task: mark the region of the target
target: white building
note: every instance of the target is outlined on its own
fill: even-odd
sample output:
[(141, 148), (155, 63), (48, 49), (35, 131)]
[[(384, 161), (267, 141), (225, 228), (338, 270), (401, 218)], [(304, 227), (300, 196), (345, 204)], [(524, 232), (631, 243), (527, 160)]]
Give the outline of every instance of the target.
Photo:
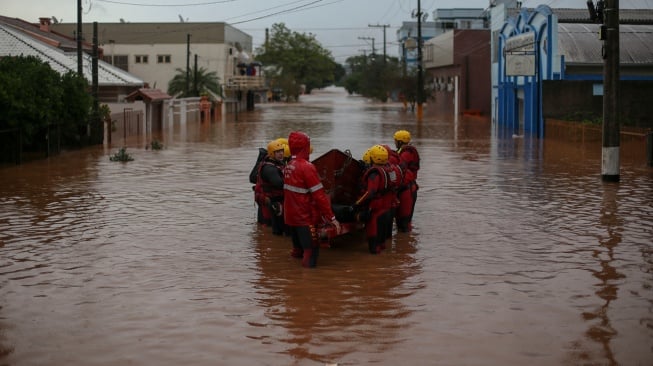
[[(170, 80), (178, 73), (178, 69), (185, 70), (188, 66), (192, 71), (196, 61), (198, 68), (204, 68), (209, 72), (215, 72), (223, 84), (228, 84), (231, 77), (239, 74), (237, 65), (241, 50), (249, 56), (252, 52), (252, 37), (245, 33), (223, 22), (191, 23), (98, 23), (98, 44), (103, 48), (105, 61), (133, 74), (144, 80), (149, 87), (166, 91)], [(74, 36), (77, 28), (75, 23), (60, 23), (51, 25), (52, 30), (65, 35)], [(88, 42), (93, 36), (91, 23), (83, 23), (82, 30), (84, 39)]]

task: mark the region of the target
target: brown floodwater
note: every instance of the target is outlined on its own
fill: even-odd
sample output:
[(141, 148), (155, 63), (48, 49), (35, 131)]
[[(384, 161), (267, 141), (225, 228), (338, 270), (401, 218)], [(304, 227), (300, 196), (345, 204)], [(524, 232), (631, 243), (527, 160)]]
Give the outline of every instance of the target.
[[(0, 365), (325, 365), (652, 365), (653, 349), (653, 169), (646, 166), (642, 145), (624, 146), (620, 184), (601, 182), (601, 141), (534, 140), (509, 134), (477, 119), (455, 121), (427, 118), (420, 122), (396, 105), (375, 104), (333, 88), (302, 97), (300, 103), (257, 105), (256, 111), (227, 116), (211, 124), (171, 122), (153, 136), (165, 145), (161, 151), (144, 149), (149, 138), (136, 137), (107, 146), (68, 152), (48, 159), (0, 168)], [(315, 158), (333, 148), (348, 150), (357, 158), (373, 143), (391, 143), (396, 129), (409, 129), (422, 158), (413, 233), (396, 233), (387, 251), (377, 256), (368, 255), (362, 234), (339, 236), (332, 247), (322, 251), (316, 269), (305, 269), (289, 255), (290, 241), (256, 225), (256, 212), (248, 176), (259, 147), (298, 128), (311, 135)], [(135, 161), (120, 163), (108, 159), (124, 142)]]

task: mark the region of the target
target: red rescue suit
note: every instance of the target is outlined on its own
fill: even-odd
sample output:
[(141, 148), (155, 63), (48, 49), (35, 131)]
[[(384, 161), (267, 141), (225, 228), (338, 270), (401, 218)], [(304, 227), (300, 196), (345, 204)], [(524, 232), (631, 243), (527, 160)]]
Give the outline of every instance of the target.
[(383, 166), (373, 165), (366, 170), (361, 179), (362, 193), (356, 202), (356, 206), (362, 207), (363, 211), (368, 213), (364, 220), (369, 252), (372, 254), (379, 254), (385, 247), (385, 241), (387, 234), (387, 226), (389, 221), (390, 215), (391, 202), (388, 195), (388, 179), (386, 171)]
[(317, 230), (318, 225), (336, 220), (332, 210), (330, 200), (324, 190), (315, 166), (308, 160), (310, 152), (310, 138), (302, 132), (295, 131), (290, 133), (288, 140), (292, 156), (290, 161), (284, 169), (284, 221), (290, 228), (293, 245), (293, 256), (303, 258), (302, 263), (303, 267), (315, 267), (319, 251), (319, 240)]
[(416, 181), (418, 171), (420, 167), (420, 158), (416, 148), (412, 145), (404, 144), (399, 148), (397, 152), (400, 158), (400, 166), (404, 174), (403, 184), (398, 193), (399, 205), (396, 212), (396, 219), (398, 230), (404, 232), (409, 232), (412, 228), (412, 220), (417, 194), (418, 186)]

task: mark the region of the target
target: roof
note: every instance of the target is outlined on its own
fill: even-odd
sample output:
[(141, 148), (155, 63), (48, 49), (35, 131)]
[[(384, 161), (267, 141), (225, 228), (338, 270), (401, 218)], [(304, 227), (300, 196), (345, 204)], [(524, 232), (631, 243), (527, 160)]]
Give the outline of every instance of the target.
[(146, 102), (156, 102), (173, 98), (170, 95), (158, 89), (141, 88), (127, 95), (125, 99), (132, 102), (136, 100), (143, 100)]
[[(564, 55), (566, 64), (603, 64), (602, 52), (602, 41), (598, 38), (600, 24), (586, 24), (564, 23), (558, 25), (558, 51), (560, 55)], [(653, 64), (653, 25), (643, 25), (619, 24), (620, 34), (620, 65)]]
[[(62, 74), (72, 71), (77, 72), (77, 53), (73, 52), (67, 53), (58, 48), (35, 39), (23, 32), (4, 24), (0, 24), (0, 57), (5, 56), (34, 56), (49, 64), (52, 69)], [(98, 60), (98, 84), (101, 86), (143, 86), (145, 81), (123, 70), (113, 66), (101, 60)], [(83, 53), (83, 71), (85, 79), (90, 82), (92, 79), (92, 73), (91, 68), (92, 62), (90, 54)]]
[[(551, 10), (557, 17), (559, 23), (577, 23), (592, 24), (590, 18), (588, 9), (584, 8), (573, 9), (569, 8), (551, 8)], [(619, 20), (620, 24), (653, 24), (653, 9), (619, 9)], [(518, 16), (523, 10), (527, 10), (532, 13), (535, 9), (531, 8), (513, 8), (508, 10), (511, 17)]]
[[(98, 23), (98, 36), (100, 44), (108, 44), (112, 41), (118, 44), (186, 44), (190, 34), (190, 42), (195, 44), (204, 43), (212, 43), (219, 44), (231, 41), (240, 41), (246, 49), (250, 50), (251, 36), (223, 22), (146, 23), (136, 23), (126, 22), (124, 23)], [(77, 23), (60, 23), (51, 25), (51, 29), (61, 33), (72, 35), (77, 29)], [(92, 34), (93, 23), (82, 23), (82, 31), (86, 34)]]
[[(42, 30), (40, 26), (36, 24), (28, 22), (18, 18), (12, 18), (0, 15), (0, 23), (21, 31), (28, 34), (33, 38), (38, 39), (66, 51), (72, 51), (77, 49), (77, 43), (74, 37), (67, 37), (56, 32)], [(93, 45), (87, 42), (82, 42), (82, 49), (90, 53)]]

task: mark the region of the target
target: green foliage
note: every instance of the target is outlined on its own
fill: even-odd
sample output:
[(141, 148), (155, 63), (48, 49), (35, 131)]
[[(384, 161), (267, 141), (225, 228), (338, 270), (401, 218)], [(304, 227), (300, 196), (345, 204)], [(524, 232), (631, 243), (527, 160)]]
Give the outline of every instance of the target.
[(336, 64), (330, 52), (321, 46), (313, 34), (300, 33), (291, 31), (282, 23), (277, 23), (272, 26), (269, 40), (265, 45), (257, 50), (257, 60), (268, 66), (275, 66), (276, 72), (268, 72), (267, 76), (271, 79), (272, 86), (280, 88), (288, 98), (298, 98), (303, 85), (308, 94), (312, 89), (325, 87), (334, 83), (335, 79)]
[[(191, 71), (188, 79), (186, 70), (179, 68), (175, 69), (177, 73), (169, 83), (167, 94), (174, 95), (178, 95), (183, 98), (186, 97), (198, 97), (202, 95), (208, 95), (209, 91), (216, 95), (223, 96), (220, 80), (216, 72), (213, 71), (209, 72), (206, 68), (200, 67), (198, 68), (194, 67)], [(188, 80), (189, 91), (186, 90)]]
[(123, 147), (119, 149), (119, 151), (112, 156), (110, 158), (111, 161), (116, 161), (125, 162), (132, 161), (134, 160), (132, 156), (126, 152), (126, 149), (127, 148)]
[(376, 55), (367, 55), (351, 57), (347, 59), (347, 63), (351, 72), (343, 81), (343, 85), (350, 94), (358, 94), (385, 102), (391, 92), (396, 91), (400, 92), (409, 100), (414, 100), (416, 93), (416, 77), (413, 75), (403, 75), (402, 67), (397, 58), (389, 57), (384, 60), (382, 56)]
[(160, 141), (156, 140), (152, 140), (149, 146), (152, 150), (159, 150), (163, 149), (163, 145)]
[(85, 80), (72, 73), (61, 75), (55, 71), (47, 64), (32, 56), (24, 57), (0, 57), (0, 108), (3, 112), (0, 116), (0, 129), (18, 128), (21, 132), (24, 145), (29, 148), (42, 146), (48, 126), (58, 125), (63, 145), (76, 144), (80, 141), (80, 131), (85, 127), (90, 115), (91, 105), (91, 98), (87, 91), (88, 86)]
[(563, 120), (580, 122), (584, 124), (593, 125), (602, 125), (603, 117), (591, 111), (580, 111), (580, 110), (566, 115), (561, 118)]

